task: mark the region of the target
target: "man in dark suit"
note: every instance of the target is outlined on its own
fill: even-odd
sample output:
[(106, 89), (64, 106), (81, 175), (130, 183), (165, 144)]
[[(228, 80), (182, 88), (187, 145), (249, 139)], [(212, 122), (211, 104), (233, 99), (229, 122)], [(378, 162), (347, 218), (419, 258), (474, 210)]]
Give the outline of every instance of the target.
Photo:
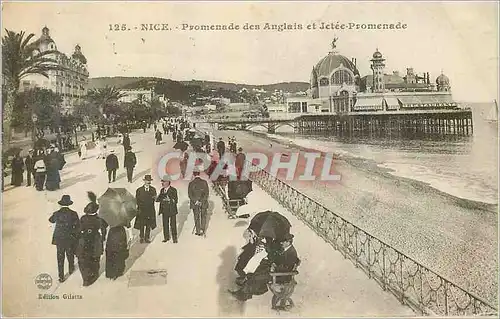
[(124, 167), (126, 168), (127, 174), (127, 179), (129, 183), (132, 183), (133, 171), (137, 163), (136, 155), (132, 152), (132, 148), (129, 146), (126, 153), (125, 152), (124, 161)]
[(151, 185), (152, 179), (151, 175), (145, 175), (144, 180), (144, 186), (140, 187), (136, 190), (136, 198), (138, 211), (138, 215), (136, 217), (134, 228), (140, 230), (140, 243), (150, 243), (150, 231), (156, 228), (156, 221), (155, 202), (157, 195), (156, 189)]
[(170, 230), (172, 235), (173, 243), (177, 243), (177, 233), (176, 216), (178, 213), (177, 205), (178, 203), (178, 198), (177, 189), (171, 186), (171, 182), (169, 176), (165, 175), (162, 179), (162, 188), (156, 200), (158, 202), (160, 202), (159, 211), (159, 215), (162, 215), (163, 227), (163, 232), (164, 238), (163, 242), (168, 242), (170, 239)]
[(116, 178), (116, 172), (119, 167), (118, 157), (114, 154), (114, 150), (110, 150), (110, 154), (106, 157), (106, 168), (108, 172), (108, 183), (115, 182)]
[(73, 203), (69, 195), (63, 195), (61, 199), (58, 203), (61, 207), (58, 211), (54, 212), (48, 222), (55, 223), (55, 227), (53, 235), (52, 244), (57, 246), (57, 251), (58, 273), (60, 283), (64, 281), (64, 266), (65, 256), (67, 257), (69, 265), (69, 274), (73, 273), (75, 269), (74, 262), (74, 256), (80, 229), (80, 221), (77, 213), (69, 208)]
[(208, 207), (209, 187), (207, 181), (201, 178), (199, 169), (195, 169), (193, 172), (194, 179), (189, 183), (188, 190), (188, 194), (190, 201), (190, 207), (193, 211), (196, 231), (196, 235), (200, 236), (204, 235), (206, 228), (207, 211)]

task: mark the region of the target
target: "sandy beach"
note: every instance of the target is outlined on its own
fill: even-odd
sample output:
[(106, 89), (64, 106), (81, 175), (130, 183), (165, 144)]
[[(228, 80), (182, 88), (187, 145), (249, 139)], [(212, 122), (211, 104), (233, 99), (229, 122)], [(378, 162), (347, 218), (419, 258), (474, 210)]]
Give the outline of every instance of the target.
[[(332, 168), (341, 175), (341, 182), (311, 182), (289, 181), (294, 187), (346, 219), (461, 287), (496, 305), (498, 284), (497, 279), (497, 240), (498, 236), (496, 206), (462, 199), (440, 192), (424, 183), (392, 175), (388, 171), (363, 160), (336, 156)], [(223, 137), (226, 142), (228, 136), (235, 136), (239, 145), (245, 150), (256, 150), (260, 148), (268, 152), (293, 152), (304, 151), (302, 147), (289, 143), (287, 139), (280, 140), (272, 139), (261, 133), (234, 131), (217, 131), (214, 135)]]

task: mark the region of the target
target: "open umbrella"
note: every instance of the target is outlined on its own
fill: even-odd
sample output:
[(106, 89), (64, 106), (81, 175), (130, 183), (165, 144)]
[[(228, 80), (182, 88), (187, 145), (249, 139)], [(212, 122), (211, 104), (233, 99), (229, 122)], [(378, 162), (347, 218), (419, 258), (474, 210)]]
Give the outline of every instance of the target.
[(105, 220), (111, 227), (123, 225), (127, 225), (137, 214), (136, 201), (135, 197), (124, 188), (108, 188), (107, 190), (98, 200), (100, 208), (99, 211), (99, 216)]
[(290, 233), (291, 225), (287, 218), (280, 214), (276, 212), (270, 211), (265, 211), (257, 214), (253, 217), (248, 228), (252, 229), (259, 237), (268, 237), (280, 240), (286, 235)]
[(181, 142), (177, 142), (173, 147), (175, 149), (177, 149), (183, 151), (183, 152), (187, 150), (188, 148), (188, 144), (186, 142), (182, 141)]

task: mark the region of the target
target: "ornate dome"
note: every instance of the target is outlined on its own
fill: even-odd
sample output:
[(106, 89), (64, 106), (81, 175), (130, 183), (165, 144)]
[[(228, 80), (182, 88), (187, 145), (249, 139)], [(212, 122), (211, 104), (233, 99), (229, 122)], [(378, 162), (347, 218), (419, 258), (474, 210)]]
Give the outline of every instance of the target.
[(436, 79), (436, 84), (441, 85), (449, 85), (449, 79), (446, 75), (445, 76), (442, 72), (441, 75), (439, 75)]
[(81, 47), (78, 45), (75, 46), (75, 51), (72, 55), (72, 58), (76, 60), (79, 60), (82, 64), (86, 64), (87, 62), (87, 60), (81, 51)]
[(382, 54), (378, 51), (378, 48), (375, 53), (374, 51), (373, 58), (376, 59), (380, 59), (382, 58)]
[(317, 78), (322, 77), (330, 77), (331, 73), (336, 69), (342, 65), (346, 68), (353, 72), (355, 76), (360, 74), (359, 73), (352, 61), (347, 58), (347, 57), (330, 52), (330, 53), (319, 61), (314, 69)]

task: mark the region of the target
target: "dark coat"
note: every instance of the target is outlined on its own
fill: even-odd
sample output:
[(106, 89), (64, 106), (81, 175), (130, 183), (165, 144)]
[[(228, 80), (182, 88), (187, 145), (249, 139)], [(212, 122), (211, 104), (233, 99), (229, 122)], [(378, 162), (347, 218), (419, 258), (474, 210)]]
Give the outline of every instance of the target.
[(217, 150), (222, 151), (226, 150), (225, 149), (225, 143), (222, 141), (218, 141), (216, 145), (217, 149)]
[(96, 214), (92, 215), (88, 214), (81, 217), (80, 221), (81, 227), (81, 233), (77, 248), (76, 253), (79, 259), (92, 258), (100, 257), (103, 253), (104, 249), (103, 244), (106, 238), (106, 231), (108, 224)]
[(144, 226), (149, 225), (152, 229), (156, 229), (156, 221), (155, 202), (157, 195), (156, 189), (150, 185), (149, 188), (149, 192), (146, 192), (144, 186), (139, 187), (136, 191), (136, 197), (138, 212), (135, 222), (134, 227), (135, 229), (139, 229)]
[[(274, 272), (291, 272), (295, 266), (299, 263), (299, 261), (296, 250), (292, 244), (286, 251), (277, 254), (272, 256), (271, 260), (276, 266)], [(286, 282), (292, 279), (288, 276), (286, 277), (277, 277), (277, 283)]]
[(155, 135), (155, 139), (158, 140), (162, 140), (162, 135), (160, 131), (156, 131)]
[(52, 244), (55, 245), (74, 244), (79, 237), (80, 229), (80, 221), (77, 212), (72, 210), (67, 207), (63, 207), (52, 214), (48, 221), (56, 224), (53, 235)]
[[(161, 189), (159, 194), (156, 200), (158, 202), (160, 202), (159, 210), (159, 214), (163, 214), (165, 216), (173, 216), (178, 214), (177, 203), (178, 205), (178, 196), (177, 189), (172, 186), (170, 186), (166, 192), (164, 188)], [(165, 200), (167, 197), (170, 198), (170, 202)]]
[(129, 136), (125, 136), (123, 137), (123, 141), (122, 143), (126, 150), (131, 144), (130, 138)]
[(202, 209), (208, 208), (209, 187), (207, 181), (200, 178), (201, 177), (196, 177), (189, 183), (188, 190), (188, 194), (190, 201), (190, 208), (192, 209), (196, 206), (193, 204), (197, 201), (200, 201), (202, 205)]
[(117, 156), (115, 154), (111, 154), (106, 157), (106, 168), (108, 171), (119, 168), (119, 164)]
[(34, 171), (34, 167), (35, 161), (32, 157), (28, 155), (25, 159), (25, 162), (24, 162), (26, 169), (28, 172), (32, 172)]
[(135, 154), (132, 152), (126, 152), (124, 158), (124, 167), (128, 168), (130, 167), (134, 168), (137, 163), (137, 160)]

